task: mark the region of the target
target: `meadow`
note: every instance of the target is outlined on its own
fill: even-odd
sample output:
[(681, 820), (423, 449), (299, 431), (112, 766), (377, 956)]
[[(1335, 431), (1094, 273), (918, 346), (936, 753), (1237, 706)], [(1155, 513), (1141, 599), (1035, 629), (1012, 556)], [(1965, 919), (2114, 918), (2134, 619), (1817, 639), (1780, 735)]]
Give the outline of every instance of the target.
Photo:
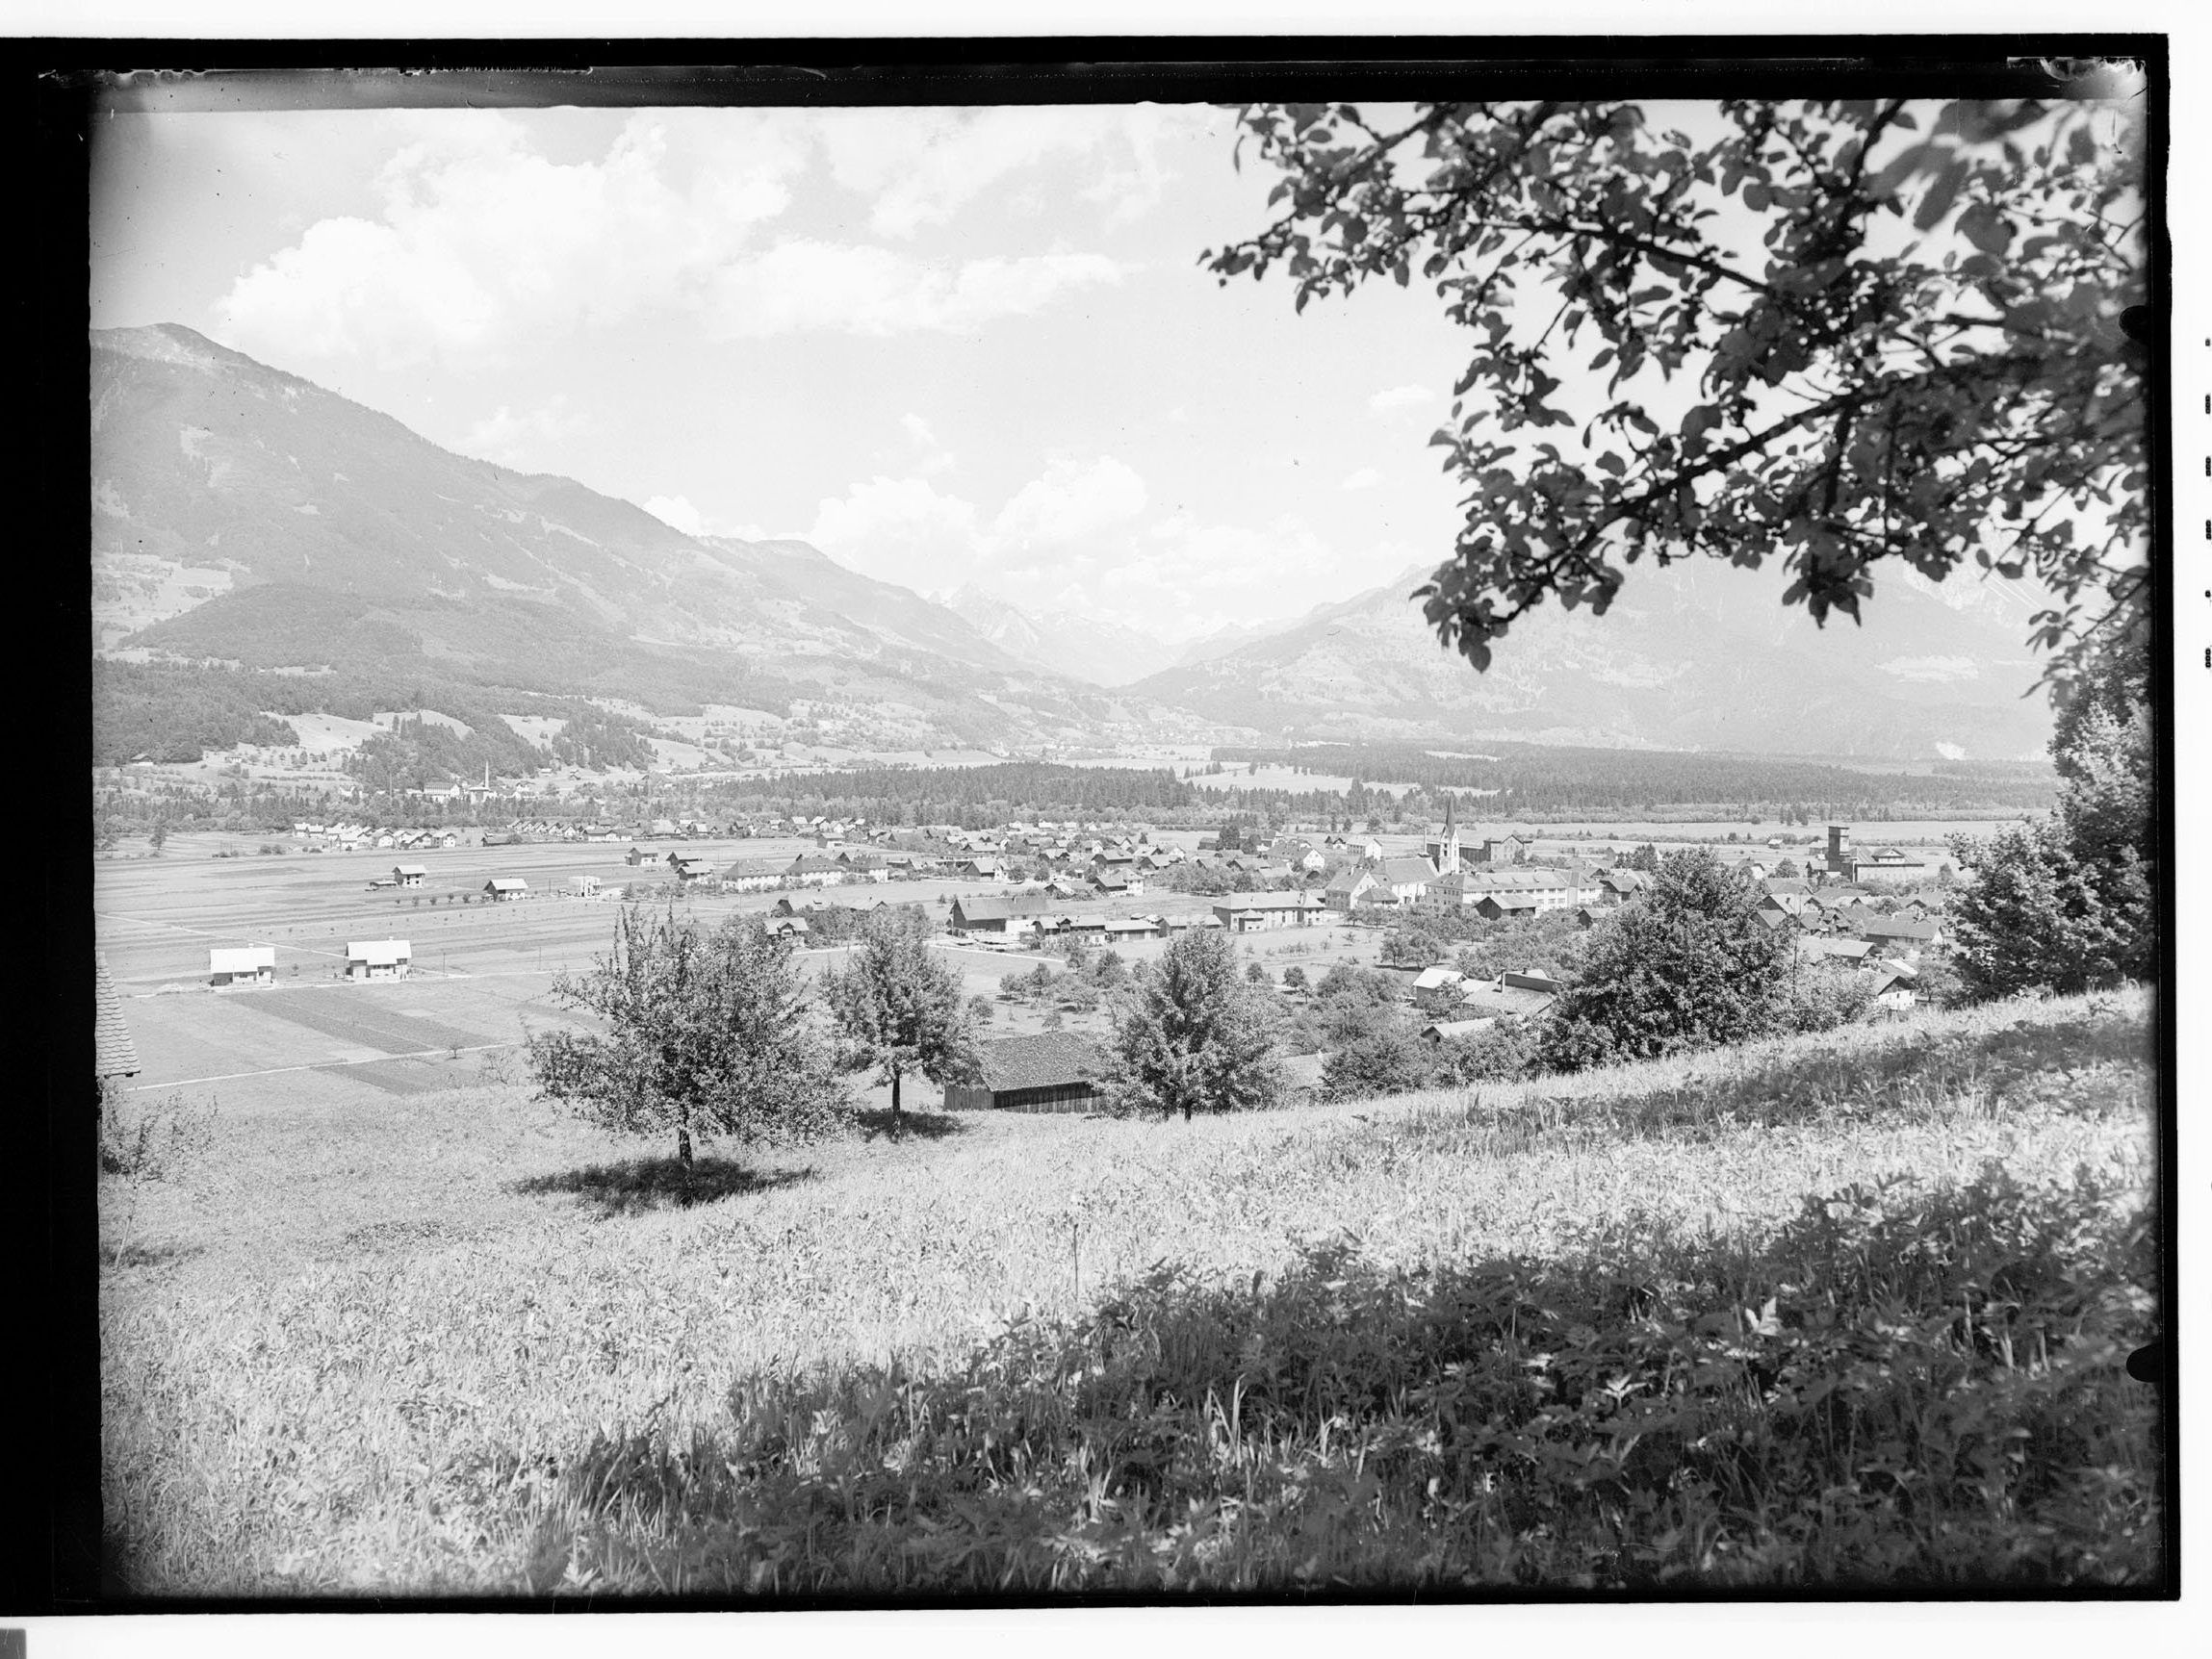
[(2121, 1363), (2155, 1332), (2151, 1004), (2141, 994), (1997, 1004), (1559, 1080), (1195, 1122), (919, 1112), (902, 1136), (867, 1116), (848, 1139), (777, 1153), (716, 1149), (690, 1168), (554, 1115), (496, 1054), (438, 1090), (216, 1114), (205, 1149), (163, 1182), (103, 1184), (104, 1499), (113, 1587), (121, 1595), (902, 1595), (1393, 1587), (2150, 1586), (2161, 1571), (2155, 1402)]

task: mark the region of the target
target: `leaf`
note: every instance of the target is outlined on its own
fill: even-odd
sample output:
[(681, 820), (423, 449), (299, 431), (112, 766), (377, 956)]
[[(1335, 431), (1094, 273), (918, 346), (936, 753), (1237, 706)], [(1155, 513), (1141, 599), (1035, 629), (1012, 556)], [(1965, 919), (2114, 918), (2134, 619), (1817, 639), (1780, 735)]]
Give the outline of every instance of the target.
[(1923, 232), (1931, 230), (1948, 215), (1969, 172), (1969, 165), (1963, 160), (1953, 159), (1938, 175), (1922, 197), (1914, 217), (1915, 228)]

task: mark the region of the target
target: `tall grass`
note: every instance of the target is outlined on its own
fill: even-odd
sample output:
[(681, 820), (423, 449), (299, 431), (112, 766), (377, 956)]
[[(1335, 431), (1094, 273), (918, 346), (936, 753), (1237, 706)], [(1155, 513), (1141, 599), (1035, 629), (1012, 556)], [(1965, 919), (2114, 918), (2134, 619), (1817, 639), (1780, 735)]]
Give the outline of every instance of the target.
[(562, 1473), (533, 1553), (539, 1588), (759, 1594), (1250, 1590), (1329, 1586), (1882, 1585), (1895, 1588), (2149, 1584), (2158, 1570), (2151, 1391), (2125, 1376), (2124, 1357), (2149, 1331), (2150, 1233), (2094, 1178), (2030, 1190), (1997, 1170), (1965, 1187), (1920, 1193), (1910, 1181), (1843, 1189), (1756, 1243), (1698, 1238), (1627, 1216), (1564, 1255), (1384, 1270), (1344, 1246), (1310, 1249), (1287, 1275), (1213, 1288), (1165, 1268), (1068, 1327), (1016, 1328), (948, 1372), (870, 1366), (739, 1384), (721, 1431), (600, 1437)]
[[(1145, 1481), (1097, 1462), (1114, 1442), (1045, 1417), (1037, 1390), (1117, 1360), (1141, 1327), (1167, 1344), (1161, 1394), (1113, 1397), (1147, 1433), (1193, 1435), (1162, 1467), (1160, 1491), (1201, 1504), (1238, 1499), (1216, 1584), (1299, 1582), (1287, 1544), (1317, 1511), (1247, 1509), (1242, 1491), (1195, 1484), (1210, 1390), (1268, 1503), (1278, 1442), (1312, 1484), (1447, 1378), (1438, 1365), (1478, 1364), (1483, 1423), (1506, 1410), (1499, 1371), (1462, 1353), (1498, 1272), (1594, 1344), (1546, 1337), (1553, 1363), (1639, 1377), (1639, 1412), (1697, 1364), (1698, 1321), (1774, 1297), (1780, 1319), (1813, 1279), (1807, 1195), (1912, 1176), (1873, 1202), (1897, 1249), (1957, 1204), (1964, 1238), (2073, 1214), (2103, 1242), (2036, 1246), (2054, 1285), (2145, 1286), (2139, 1243), (2149, 1172), (2148, 1005), (2142, 999), (2025, 1003), (1480, 1092), (1167, 1124), (965, 1115), (937, 1137), (878, 1138), (716, 1166), (684, 1188), (497, 1086), (395, 1099), (357, 1112), (222, 1118), (205, 1180), (193, 1192), (148, 1189), (142, 1224), (178, 1247), (167, 1266), (116, 1267), (102, 1278), (106, 1508), (119, 1590), (181, 1594), (982, 1582), (928, 1554), (930, 1528), (954, 1524), (926, 1505), (887, 1533), (819, 1531), (820, 1551), (784, 1557), (779, 1505), (832, 1502), (807, 1470), (827, 1442), (860, 1489), (982, 1504), (1105, 1547), (1137, 1526), (1155, 1559), (1185, 1559), (1159, 1510), (1079, 1527), (1056, 1458), (1081, 1450), (1101, 1503), (1151, 1502)], [(2015, 1442), (2034, 1449), (2012, 1509), (2061, 1542), (2001, 1561), (1989, 1520), (1955, 1553), (1869, 1553), (1880, 1528), (1905, 1525), (1916, 1498), (1878, 1475), (1837, 1477), (1861, 1543), (1761, 1553), (1808, 1523), (1797, 1486), (1780, 1493), (1766, 1531), (1738, 1516), (1717, 1554), (1670, 1543), (1648, 1573), (1773, 1582), (1941, 1570), (2140, 1581), (2153, 1482), (2143, 1425), (2115, 1427), (2102, 1559), (2064, 1544), (2079, 1518), (2041, 1481), (2088, 1442)], [(1655, 1547), (1659, 1509), (1620, 1512), (1627, 1564), (1541, 1548), (1539, 1528), (1502, 1497), (1480, 1524), (1396, 1497), (1373, 1512), (1376, 1540), (1328, 1544), (1312, 1573), (1641, 1582), (1633, 1548)], [(2058, 1289), (2024, 1296), (1994, 1285), (1999, 1263), (1972, 1243), (1983, 1289), (2031, 1308), (2007, 1363), (1960, 1347), (1973, 1399), (2083, 1399), (2097, 1343), (2125, 1343), (2148, 1315), (2113, 1306), (2067, 1314)], [(1950, 1280), (1821, 1281), (1861, 1338), (1892, 1313), (1930, 1331), (1950, 1316)], [(996, 1524), (973, 1533), (1009, 1584), (1153, 1585), (1134, 1566), (1043, 1566)], [(994, 1387), (1014, 1417), (962, 1420), (991, 1442), (982, 1464), (928, 1438), (958, 1402), (944, 1390)], [(810, 1415), (877, 1400), (886, 1388), (937, 1416), (838, 1428)], [(1687, 1335), (1655, 1335), (1604, 1298), (1640, 1282)], [(1266, 1355), (1324, 1391), (1293, 1411), (1267, 1379)], [(1401, 1305), (1467, 1292), (1467, 1311), (1426, 1331)], [(1924, 1381), (1948, 1350), (1933, 1335), (1897, 1351)], [(1438, 1493), (1471, 1504), (1475, 1464), (1437, 1468)], [(717, 1528), (768, 1527), (717, 1568)], [(759, 1425), (777, 1415), (810, 1427), (773, 1452)], [(1575, 1550), (1595, 1549), (1598, 1522), (1573, 1519)]]

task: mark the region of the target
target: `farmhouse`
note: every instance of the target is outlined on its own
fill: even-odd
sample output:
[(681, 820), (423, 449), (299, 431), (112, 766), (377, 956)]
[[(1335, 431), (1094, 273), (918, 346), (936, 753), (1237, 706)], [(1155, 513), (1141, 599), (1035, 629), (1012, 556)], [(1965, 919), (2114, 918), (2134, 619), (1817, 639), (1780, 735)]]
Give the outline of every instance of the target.
[(1474, 901), (1473, 907), (1478, 914), (1488, 920), (1499, 920), (1508, 917), (1522, 918), (1536, 915), (1542, 907), (1533, 895), (1514, 892), (1483, 892)]
[(1493, 981), (1470, 981), (1461, 988), (1461, 1017), (1465, 1018), (1526, 1017), (1543, 1014), (1562, 988), (1560, 982), (1541, 974), (1505, 972)]
[(803, 938), (810, 932), (810, 925), (807, 919), (793, 915), (783, 915), (772, 918), (764, 924), (766, 931), (771, 937), (785, 940), (793, 940)]
[(1365, 870), (1349, 869), (1340, 872), (1328, 882), (1324, 895), (1324, 904), (1332, 910), (1348, 911), (1376, 885), (1375, 875)]
[(656, 855), (645, 850), (633, 845), (625, 855), (625, 863), (631, 868), (645, 868), (656, 864), (659, 861)]
[(795, 885), (817, 887), (843, 884), (849, 868), (834, 857), (823, 855), (801, 855), (786, 868), (784, 879)]
[(494, 878), (486, 882), (482, 890), (493, 902), (505, 902), (526, 897), (527, 890), (527, 882), (522, 878)]
[(577, 896), (586, 899), (598, 899), (602, 882), (596, 875), (585, 874), (574, 877), (571, 881), (571, 889)]
[(1438, 873), (1425, 857), (1402, 855), (1381, 859), (1375, 872), (1376, 885), (1388, 890), (1395, 902), (1402, 906), (1412, 905), (1424, 898)]
[(356, 941), (347, 943), (347, 977), (354, 981), (406, 977), (411, 963), (411, 945), (405, 940), (389, 939), (377, 941)]
[(1047, 909), (1047, 895), (1038, 892), (981, 895), (963, 895), (955, 897), (951, 906), (950, 922), (954, 932), (1006, 933), (1016, 919), (1042, 916)]
[(272, 983), (275, 977), (275, 952), (273, 946), (263, 945), (239, 948), (216, 948), (209, 951), (210, 983), (216, 985)]
[(420, 888), (423, 884), (427, 872), (425, 867), (418, 864), (400, 864), (394, 867), (393, 874), (396, 883), (402, 888)]
[(735, 861), (723, 873), (723, 882), (726, 889), (741, 892), (769, 891), (783, 881), (786, 867), (782, 861), (763, 858), (743, 858)]
[(709, 879), (716, 873), (711, 860), (704, 857), (681, 857), (672, 854), (667, 860), (681, 881), (687, 882)]
[(1104, 1057), (1091, 1041), (1065, 1032), (1048, 1032), (980, 1044), (981, 1082), (976, 1085), (948, 1087), (944, 1099), (947, 1110), (1002, 1110), (1057, 1112), (1090, 1110), (1097, 1097), (1096, 1084), (1106, 1068)]
[(1860, 937), (1877, 944), (1907, 947), (1934, 947), (1942, 942), (1941, 927), (1933, 921), (1914, 921), (1904, 917), (1874, 914), (1856, 920), (1854, 926)]
[(1489, 1029), (1494, 1023), (1494, 1017), (1477, 1017), (1434, 1022), (1424, 1027), (1420, 1035), (1433, 1043), (1440, 1043), (1446, 1040), (1476, 1035)]
[(1302, 892), (1295, 894), (1246, 894), (1214, 906), (1213, 912), (1223, 927), (1235, 932), (1266, 931), (1281, 928), (1309, 926), (1314, 914), (1325, 907), (1321, 902)]

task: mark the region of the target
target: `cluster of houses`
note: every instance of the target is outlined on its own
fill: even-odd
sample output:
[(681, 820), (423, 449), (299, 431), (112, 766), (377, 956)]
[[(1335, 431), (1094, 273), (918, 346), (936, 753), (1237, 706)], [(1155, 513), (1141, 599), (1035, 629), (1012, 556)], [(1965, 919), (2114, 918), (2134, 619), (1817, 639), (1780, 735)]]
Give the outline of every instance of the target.
[(461, 845), (461, 832), (449, 829), (380, 829), (359, 823), (336, 822), (326, 824), (296, 820), (291, 831), (308, 843), (307, 851), (418, 850), (451, 849)]
[[(210, 983), (217, 986), (273, 983), (277, 975), (274, 945), (249, 945), (242, 947), (210, 949), (209, 956)], [(411, 964), (411, 945), (407, 940), (387, 939), (347, 942), (346, 978), (356, 981), (407, 977)]]

